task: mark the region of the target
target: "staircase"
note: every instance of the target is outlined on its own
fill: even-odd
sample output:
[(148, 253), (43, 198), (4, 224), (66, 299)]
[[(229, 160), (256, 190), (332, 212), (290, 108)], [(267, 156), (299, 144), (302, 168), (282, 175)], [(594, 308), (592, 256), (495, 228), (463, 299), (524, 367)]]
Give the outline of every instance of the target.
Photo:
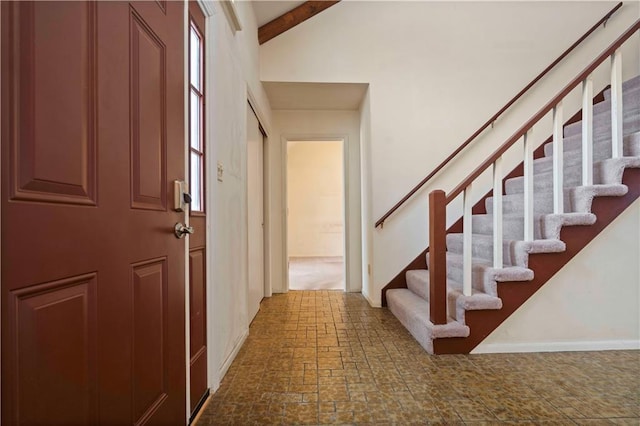
[[(591, 107), (592, 93), (583, 89), (586, 127), (581, 120), (562, 127), (561, 100), (571, 89), (561, 92), (553, 103), (555, 140), (538, 148), (539, 158), (534, 159), (532, 147), (526, 145), (527, 132), (540, 118), (533, 119), (516, 136), (525, 135), (525, 150), (531, 157), (524, 160), (524, 172), (517, 176), (509, 176), (503, 180), (500, 166), (501, 154), (479, 168), (479, 172), (494, 166), (494, 193), (498, 197), (485, 197), (483, 205), (473, 207), (465, 195), (475, 177), (469, 178), (447, 197), (432, 193), (431, 206), (430, 251), (425, 254), (427, 269), (409, 269), (404, 274), (406, 288), (386, 288), (382, 297), (389, 309), (429, 353), (468, 353), (547, 281), (632, 202), (640, 196), (640, 75), (620, 84), (621, 71), (615, 70), (616, 64), (612, 56), (612, 89), (604, 90), (604, 99)], [(464, 232), (448, 232), (444, 237), (444, 211), (446, 204), (455, 198), (457, 192), (465, 196)], [(433, 224), (435, 208), (440, 208), (442, 235), (447, 248), (437, 255)], [(612, 142), (622, 127), (622, 147)], [(578, 76), (574, 88), (582, 81), (590, 89), (591, 82)], [(611, 54), (604, 51), (601, 61), (592, 65), (594, 69)], [(612, 102), (616, 111), (622, 109), (622, 114), (612, 113)], [(559, 153), (560, 161), (554, 158), (554, 150)], [(586, 77), (594, 70), (585, 70)]]

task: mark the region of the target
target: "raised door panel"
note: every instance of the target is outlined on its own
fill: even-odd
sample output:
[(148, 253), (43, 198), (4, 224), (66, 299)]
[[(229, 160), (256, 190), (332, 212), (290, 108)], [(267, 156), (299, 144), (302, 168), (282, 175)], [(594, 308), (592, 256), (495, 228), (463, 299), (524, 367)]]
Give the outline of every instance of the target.
[(133, 414), (134, 424), (145, 424), (160, 408), (167, 397), (167, 379), (166, 374), (169, 367), (167, 363), (168, 323), (167, 310), (168, 302), (167, 259), (157, 259), (140, 263), (133, 265), (132, 272), (133, 310), (133, 333), (132, 338), (133, 356), (132, 365), (134, 381), (133, 388)]
[(96, 387), (96, 297), (97, 275), (93, 273), (25, 288), (11, 292), (9, 302), (9, 313), (14, 326), (11, 340), (14, 351), (9, 351), (12, 375), (7, 378), (10, 383), (11, 424), (22, 425), (53, 424), (95, 424), (97, 410)]
[(96, 125), (96, 47), (97, 41), (96, 4), (87, 2), (20, 2), (10, 4), (7, 10), (10, 15), (8, 62), (8, 116), (10, 148), (10, 193), (13, 200), (93, 205), (97, 202), (96, 161), (97, 148)]
[(165, 45), (161, 40), (136, 12), (132, 8), (131, 12), (130, 67), (131, 146), (132, 200), (132, 207), (136, 208), (156, 210), (166, 210), (166, 184), (167, 174), (166, 155), (167, 151), (166, 142), (166, 81)]
[(190, 250), (189, 254), (190, 322), (190, 375), (191, 379), (190, 384), (191, 406), (192, 411), (196, 408), (201, 398), (207, 390), (207, 364), (206, 359), (207, 355), (206, 340), (206, 300), (205, 277), (205, 261), (206, 257), (204, 248)]

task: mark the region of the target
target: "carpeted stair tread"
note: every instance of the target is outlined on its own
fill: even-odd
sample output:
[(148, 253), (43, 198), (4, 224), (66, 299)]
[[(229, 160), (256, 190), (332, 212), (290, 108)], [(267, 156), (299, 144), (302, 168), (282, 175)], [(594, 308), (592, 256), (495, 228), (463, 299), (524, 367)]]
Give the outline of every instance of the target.
[[(489, 295), (477, 289), (472, 289), (472, 296), (465, 296), (462, 292), (462, 284), (448, 278), (447, 283), (447, 297), (449, 309), (449, 314), (455, 319), (459, 321), (464, 321), (464, 310), (500, 309), (502, 306), (502, 301), (497, 297)], [(429, 299), (429, 270), (418, 269), (407, 271), (406, 276), (408, 286), (407, 287), (411, 292), (422, 299), (427, 303)]]
[[(632, 133), (633, 129), (638, 130), (638, 126), (640, 122), (640, 118), (638, 115), (640, 111), (640, 90), (635, 89), (623, 93), (623, 126), (624, 134)], [(607, 100), (594, 105), (593, 116), (593, 128), (594, 140), (600, 138), (608, 130), (610, 133), (611, 124), (610, 101)], [(565, 126), (563, 133), (565, 137), (577, 134), (581, 134), (582, 130), (582, 126), (581, 122), (577, 122)]]
[[(578, 212), (587, 213), (591, 211), (591, 204), (594, 197), (611, 196), (624, 196), (628, 191), (628, 187), (623, 184), (599, 184), (595, 185), (581, 186), (564, 189), (564, 212)], [(503, 195), (502, 204), (502, 208), (503, 214), (518, 214), (522, 215), (524, 210), (524, 193), (517, 193), (515, 194)], [(534, 192), (534, 214), (539, 215), (553, 213), (553, 191), (545, 191), (543, 192)], [(493, 214), (493, 197), (488, 197), (485, 201), (485, 207), (487, 214)]]
[[(503, 214), (521, 214), (524, 210), (524, 192), (519, 193), (502, 195), (502, 208)], [(534, 198), (533, 202), (534, 210), (534, 214), (544, 214), (553, 212), (553, 191), (534, 191)], [(572, 211), (572, 198), (571, 188), (565, 188), (564, 193), (564, 205), (565, 211)], [(485, 204), (486, 213), (493, 214), (493, 197), (486, 197)]]
[(464, 324), (465, 324), (465, 313), (469, 310), (496, 310), (501, 309), (503, 305), (502, 300), (498, 297), (489, 295), (473, 288), (471, 296), (465, 296), (461, 290), (462, 285), (456, 283), (457, 288), (448, 290), (447, 297), (449, 315), (453, 315), (456, 320)]
[[(622, 180), (622, 174), (625, 168), (638, 168), (638, 164), (640, 157), (623, 157), (619, 159), (605, 159), (593, 163), (593, 180), (594, 184), (619, 184)], [(564, 175), (563, 182), (564, 188), (570, 188), (580, 186), (582, 182), (582, 169), (581, 165), (564, 167)], [(553, 190), (553, 184), (554, 178), (553, 171), (534, 175), (533, 184), (534, 192), (548, 192)], [(524, 192), (524, 176), (518, 176), (507, 180), (505, 184), (505, 192), (509, 195)]]
[(640, 168), (640, 156), (638, 157), (630, 157), (612, 158), (604, 160), (598, 163), (600, 169), (599, 171), (600, 179), (603, 183), (612, 184), (618, 184), (622, 182), (624, 170), (628, 168)]
[(584, 213), (590, 213), (593, 199), (596, 197), (622, 196), (626, 195), (628, 191), (628, 187), (623, 184), (601, 184), (595, 185), (579, 186), (565, 190), (570, 192), (571, 206), (569, 212)]
[[(609, 128), (608, 132), (593, 140), (593, 149), (594, 159), (610, 158), (612, 153), (611, 148), (611, 133)], [(625, 131), (623, 138), (623, 149), (624, 155), (633, 156), (640, 148), (636, 134), (640, 133), (640, 124), (638, 128)], [(566, 157), (567, 153), (581, 154), (582, 150), (582, 138), (581, 134), (563, 138), (563, 153)], [(544, 157), (553, 157), (553, 143), (549, 142), (543, 146)]]
[(624, 156), (640, 156), (640, 131), (632, 134), (625, 136), (624, 141)]
[[(534, 239), (559, 239), (560, 230), (562, 226), (573, 226), (592, 225), (596, 220), (596, 216), (591, 213), (585, 212), (569, 212), (571, 213), (534, 215)], [(503, 214), (503, 235), (505, 239), (520, 240), (524, 240), (524, 219), (523, 214)], [(493, 214), (478, 214), (472, 216), (473, 233), (493, 235)]]
[(428, 300), (429, 288), (429, 270), (416, 269), (418, 270), (410, 270), (406, 272), (405, 277), (407, 285), (407, 288), (420, 297), (425, 300)]
[[(623, 96), (626, 91), (635, 89), (640, 88), (640, 75), (636, 76), (623, 82), (622, 84)], [(605, 100), (611, 99), (610, 98), (611, 90), (612, 89), (608, 88), (603, 92)]]
[(430, 320), (429, 303), (406, 288), (400, 288), (387, 290), (386, 295), (387, 305), (389, 309), (428, 353), (433, 353), (433, 339), (437, 338), (454, 337), (468, 337), (470, 332), (469, 327), (449, 317), (447, 324), (439, 325), (434, 325)]
[[(510, 266), (496, 269), (492, 267), (492, 263), (484, 259), (472, 258), (472, 288), (476, 289), (489, 295), (497, 297), (497, 282), (514, 281), (529, 281), (533, 279), (533, 271), (527, 268), (515, 266)], [(447, 275), (448, 279), (458, 283), (463, 282), (463, 257), (459, 254), (447, 252)], [(427, 265), (428, 263), (428, 252), (427, 254)]]
[[(582, 181), (582, 169), (580, 165), (579, 166), (564, 167), (564, 175), (563, 182), (564, 188), (574, 187), (580, 185)], [(533, 184), (534, 193), (548, 191), (553, 189), (553, 181), (554, 175), (552, 171), (534, 175)], [(524, 176), (520, 176), (507, 179), (505, 185), (505, 194), (512, 194), (524, 192)], [(594, 163), (594, 170), (593, 179), (595, 183), (600, 183), (600, 170), (599, 163)]]
[[(535, 240), (530, 242), (515, 240), (503, 240), (503, 262), (506, 267), (513, 266), (528, 267), (528, 255), (531, 253), (556, 253), (566, 251), (566, 244), (560, 240)], [(492, 263), (493, 261), (493, 250), (494, 244), (492, 235), (478, 234), (472, 234), (472, 257), (482, 259)], [(451, 233), (446, 235), (447, 245), (447, 250), (452, 253), (462, 255), (464, 246), (463, 241), (464, 237), (462, 233)]]
[[(594, 115), (592, 131), (593, 139), (594, 143), (601, 143), (611, 139), (611, 118), (610, 113), (604, 113), (596, 116)], [(623, 135), (628, 135), (640, 131), (640, 100), (635, 104), (629, 108), (625, 108), (623, 112)], [(564, 133), (563, 133), (566, 149), (569, 150), (577, 149), (580, 145), (579, 141), (582, 133), (582, 121), (578, 121), (564, 127)], [(548, 147), (545, 147), (545, 155), (548, 155)]]
[[(627, 135), (623, 139), (623, 152), (625, 156), (640, 156), (640, 132), (637, 132)], [(582, 162), (582, 157), (581, 136), (578, 134), (580, 148), (567, 151), (566, 148), (563, 152), (563, 162), (565, 167), (576, 166), (581, 166)], [(534, 160), (534, 174), (542, 173), (552, 171), (553, 167), (553, 163), (552, 144), (549, 144), (549, 151), (548, 155)], [(610, 138), (605, 141), (600, 143), (594, 143), (593, 147), (592, 156), (594, 162), (609, 158), (611, 158), (611, 140)]]

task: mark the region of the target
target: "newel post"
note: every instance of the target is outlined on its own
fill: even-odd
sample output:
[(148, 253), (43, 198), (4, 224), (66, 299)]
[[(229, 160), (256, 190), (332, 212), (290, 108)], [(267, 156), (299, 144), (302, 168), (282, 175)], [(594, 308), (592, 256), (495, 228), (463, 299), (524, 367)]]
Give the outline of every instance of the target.
[(447, 324), (447, 300), (446, 277), (446, 199), (445, 192), (441, 190), (435, 190), (429, 193), (429, 274), (430, 284), (429, 288), (430, 320), (433, 324)]

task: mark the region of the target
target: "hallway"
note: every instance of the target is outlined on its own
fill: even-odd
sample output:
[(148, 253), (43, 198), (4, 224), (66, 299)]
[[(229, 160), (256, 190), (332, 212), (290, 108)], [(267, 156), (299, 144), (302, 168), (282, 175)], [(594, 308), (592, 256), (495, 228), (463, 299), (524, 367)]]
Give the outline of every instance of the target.
[(637, 425), (640, 417), (640, 351), (428, 356), (387, 309), (371, 308), (360, 294), (331, 291), (294, 291), (264, 299), (260, 311), (251, 325), (250, 334), (219, 388), (202, 411), (196, 426), (224, 424), (242, 425), (257, 424), (502, 424), (506, 422), (522, 422), (528, 424), (620, 424)]

